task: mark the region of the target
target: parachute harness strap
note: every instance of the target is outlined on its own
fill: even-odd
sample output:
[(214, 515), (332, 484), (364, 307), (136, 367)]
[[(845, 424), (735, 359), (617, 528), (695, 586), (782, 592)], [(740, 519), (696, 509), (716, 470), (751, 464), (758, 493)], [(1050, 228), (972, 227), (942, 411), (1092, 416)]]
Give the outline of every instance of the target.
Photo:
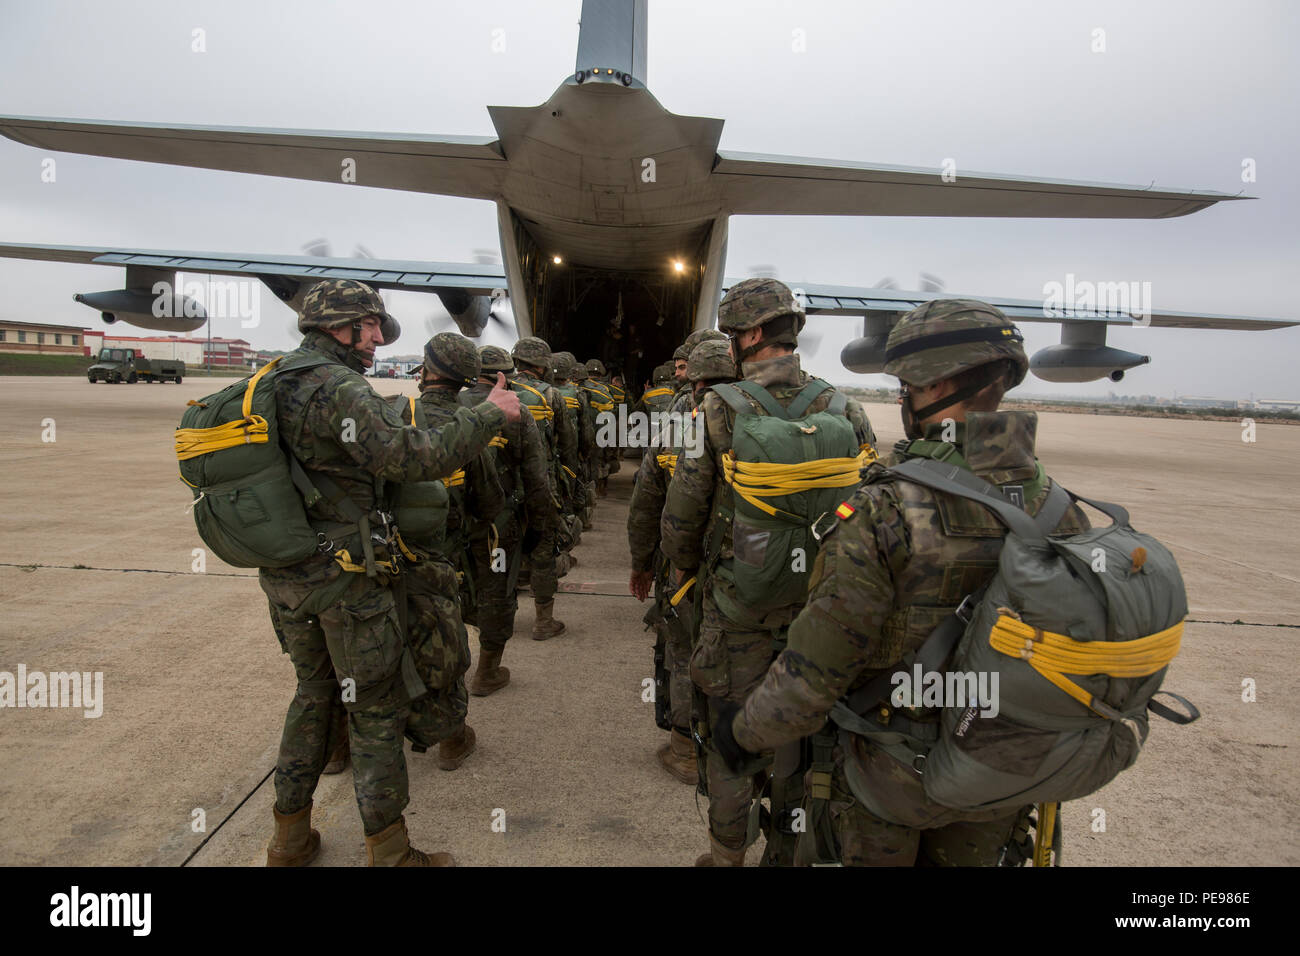
[(660, 468), (664, 469), (671, 477), (675, 473), (675, 469), (678, 459), (678, 454), (665, 453), (656, 455), (656, 460)]
[(535, 421), (540, 421), (544, 420), (549, 421), (554, 419), (554, 412), (547, 401), (544, 395), (536, 389), (520, 381), (512, 383), (532, 393), (542, 400), (541, 406), (528, 404), (527, 406)]
[(677, 607), (681, 601), (697, 581), (697, 576), (692, 576), (682, 584), (680, 588), (675, 593), (669, 602), (672, 607)]
[(264, 366), (251, 377), (243, 398), (242, 419), (207, 428), (180, 428), (175, 430), (175, 450), (178, 460), (182, 461), (243, 444), (264, 443), (268, 441), (269, 425), (263, 417), (251, 413), (251, 407), (256, 384), (281, 360), (277, 358)]
[(1098, 715), (1113, 720), (1122, 720), (1122, 715), (1065, 676), (1101, 674), (1116, 678), (1128, 678), (1148, 676), (1167, 666), (1179, 652), (1183, 627), (1183, 621), (1157, 633), (1128, 641), (1079, 641), (1064, 635), (1044, 631), (1019, 620), (1004, 608), (999, 608), (1000, 614), (990, 633), (990, 646), (1008, 656), (1025, 660), (1040, 674)]

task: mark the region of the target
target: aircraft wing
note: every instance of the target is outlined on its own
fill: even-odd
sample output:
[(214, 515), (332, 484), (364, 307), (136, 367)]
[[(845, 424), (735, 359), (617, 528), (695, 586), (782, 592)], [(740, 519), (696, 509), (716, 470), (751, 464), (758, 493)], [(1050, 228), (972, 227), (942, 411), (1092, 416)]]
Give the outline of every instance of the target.
[(360, 280), (377, 288), (430, 292), (440, 289), (457, 289), (472, 295), (491, 295), (496, 290), (505, 288), (505, 273), (500, 265), (381, 260), (365, 258), (341, 258), (168, 251), (69, 246), (0, 244), (0, 257), (47, 261), (158, 269), (194, 273), (243, 276), (273, 280), (267, 283), (275, 289), (274, 280), (278, 278), (300, 282), (313, 282), (328, 278), (346, 278)]
[[(972, 298), (992, 304), (1017, 321), (1060, 323), (1067, 322), (1083, 322), (1125, 325), (1141, 324), (1158, 327), (1260, 331), (1300, 325), (1300, 320), (1164, 311), (1152, 311), (1149, 316), (1132, 315), (1125, 311), (1074, 308), (1066, 314), (1065, 304), (1045, 304), (1043, 300), (1027, 300), (985, 295), (964, 295), (947, 292), (924, 292), (802, 284), (787, 283), (804, 297), (808, 314), (892, 317), (915, 308), (927, 301), (940, 298)], [(729, 278), (726, 282), (727, 288), (742, 280)]]
[(42, 149), (142, 161), (336, 183), (350, 182), (387, 188), (481, 199), (495, 198), (507, 166), (497, 142), (490, 138), (228, 127), (216, 127), (66, 120), (38, 117), (0, 116), (0, 134), (18, 142)]
[(728, 213), (744, 215), (820, 215), (1063, 218), (1166, 218), (1187, 215), (1222, 201), (1252, 197), (1202, 190), (1162, 190), (1146, 187), (1059, 180), (1033, 180), (1004, 175), (954, 170), (955, 180), (946, 183), (939, 168), (907, 167), (724, 151), (719, 151), (711, 177), (721, 185)]

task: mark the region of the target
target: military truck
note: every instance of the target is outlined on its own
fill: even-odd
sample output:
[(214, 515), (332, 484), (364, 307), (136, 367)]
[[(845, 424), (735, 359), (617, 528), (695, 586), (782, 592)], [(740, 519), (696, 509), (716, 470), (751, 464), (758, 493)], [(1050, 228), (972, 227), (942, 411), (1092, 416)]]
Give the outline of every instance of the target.
[(138, 381), (157, 382), (173, 381), (181, 385), (185, 368), (184, 363), (178, 360), (152, 360), (136, 354), (135, 350), (123, 348), (103, 348), (99, 354), (98, 361), (87, 370), (88, 382), (93, 383), (103, 381), (112, 384), (124, 382), (133, 384)]

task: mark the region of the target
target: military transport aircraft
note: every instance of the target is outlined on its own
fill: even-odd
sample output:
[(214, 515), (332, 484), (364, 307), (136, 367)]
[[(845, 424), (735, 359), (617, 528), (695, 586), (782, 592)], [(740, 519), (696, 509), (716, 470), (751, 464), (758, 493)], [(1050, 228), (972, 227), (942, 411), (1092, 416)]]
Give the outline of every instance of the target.
[[(76, 296), (106, 320), (171, 331), (189, 331), (204, 323), (201, 305), (174, 298), (158, 318), (156, 282), (174, 288), (176, 271), (254, 277), (294, 309), (311, 283), (325, 277), (351, 277), (382, 288), (436, 293), (464, 335), (476, 336), (508, 306), (519, 335), (540, 334), (555, 348), (587, 353), (590, 342), (601, 342), (638, 382), (694, 328), (710, 327), (729, 281), (724, 274), (730, 215), (815, 215), (1073, 218), (1167, 218), (1246, 197), (1201, 190), (1171, 190), (891, 166), (719, 151), (723, 120), (672, 114), (646, 88), (647, 0), (584, 0), (575, 69), (544, 104), (534, 107), (488, 107), (497, 138), (163, 125), (0, 116), (0, 134), (39, 149), (488, 200), (496, 204), (503, 265), (5, 244), (1, 256), (125, 267), (124, 289)], [(1062, 294), (1057, 304), (974, 295), (996, 304), (1016, 320), (1060, 322), (1062, 341), (1033, 355), (1032, 370), (1047, 381), (1117, 380), (1150, 357), (1105, 346), (1107, 325), (1138, 323), (1161, 327), (1263, 330), (1298, 324), (1290, 320), (1166, 312), (1140, 313), (1122, 288), (1090, 288), (1085, 295)], [(808, 313), (863, 316), (863, 335), (846, 345), (840, 359), (853, 372), (880, 372), (887, 330), (901, 314), (941, 292), (804, 285), (800, 291)]]

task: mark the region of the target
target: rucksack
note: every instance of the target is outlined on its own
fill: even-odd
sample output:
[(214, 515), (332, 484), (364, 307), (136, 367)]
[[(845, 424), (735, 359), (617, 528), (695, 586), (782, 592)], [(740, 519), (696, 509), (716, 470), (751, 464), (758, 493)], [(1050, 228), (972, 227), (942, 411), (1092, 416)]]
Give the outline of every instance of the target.
[[(461, 468), (443, 480), (404, 482), (397, 488), (394, 512), (398, 530), (406, 544), (434, 551), (445, 551), (449, 511), (453, 506), (460, 509), (466, 472)], [(427, 429), (428, 421), (422, 405), (416, 398), (397, 395), (390, 398), (390, 403), (401, 410), (403, 421)], [(454, 504), (452, 488), (458, 489)]]
[(306, 357), (287, 362), (282, 358), (274, 359), (251, 376), (199, 400), (189, 402), (174, 437), (181, 478), (191, 489), (194, 497), (192, 511), (201, 540), (222, 560), (235, 567), (284, 567), (298, 563), (318, 550), (319, 536), (308, 520), (303, 496), (313, 505), (321, 496), (307, 479), (298, 462), (284, 450), (279, 439), (273, 379), (276, 373), (337, 363), (328, 357)]
[[(806, 601), (808, 574), (819, 545), (809, 529), (814, 520), (837, 505), (845, 488), (859, 483), (861, 470), (875, 455), (860, 448), (854, 427), (845, 416), (846, 398), (836, 391), (825, 409), (804, 417), (811, 403), (832, 386), (814, 377), (785, 409), (765, 388), (748, 381), (713, 385), (712, 390), (736, 412), (731, 448), (722, 455), (722, 476), (731, 488), (731, 506), (721, 503), (724, 514), (730, 509), (733, 562), (720, 562), (714, 572), (734, 585), (735, 602), (725, 589), (714, 589), (721, 611), (734, 621), (762, 625), (772, 611), (796, 609)], [(756, 399), (768, 414), (756, 414), (746, 396)]]
[[(1177, 653), (1188, 608), (1183, 580), (1172, 554), (1155, 539), (1132, 529), (1125, 508), (1076, 496), (1055, 483), (1039, 513), (1032, 517), (1005, 497), (1001, 490), (959, 467), (916, 458), (890, 468), (890, 475), (987, 507), (1008, 529), (995, 576), (943, 622), (914, 654), (836, 704), (831, 719), (843, 729), (861, 736), (918, 773), (927, 798), (944, 807), (975, 813), (1071, 800), (1093, 793), (1134, 763), (1148, 735), (1148, 711), (1184, 725), (1200, 715), (1187, 700), (1160, 689), (1168, 665)], [(922, 703), (899, 692), (919, 674), (938, 674), (967, 700), (944, 699), (938, 725), (891, 719), (886, 727), (876, 720), (877, 707), (890, 697), (896, 707)], [(1068, 536), (1050, 537), (1073, 500), (1085, 502), (1110, 517), (1113, 524)], [(849, 776), (850, 787), (869, 810), (874, 804), (870, 782)], [(981, 673), (994, 699), (969, 699)], [(1184, 715), (1153, 699), (1159, 691), (1175, 699), (1189, 712)]]

